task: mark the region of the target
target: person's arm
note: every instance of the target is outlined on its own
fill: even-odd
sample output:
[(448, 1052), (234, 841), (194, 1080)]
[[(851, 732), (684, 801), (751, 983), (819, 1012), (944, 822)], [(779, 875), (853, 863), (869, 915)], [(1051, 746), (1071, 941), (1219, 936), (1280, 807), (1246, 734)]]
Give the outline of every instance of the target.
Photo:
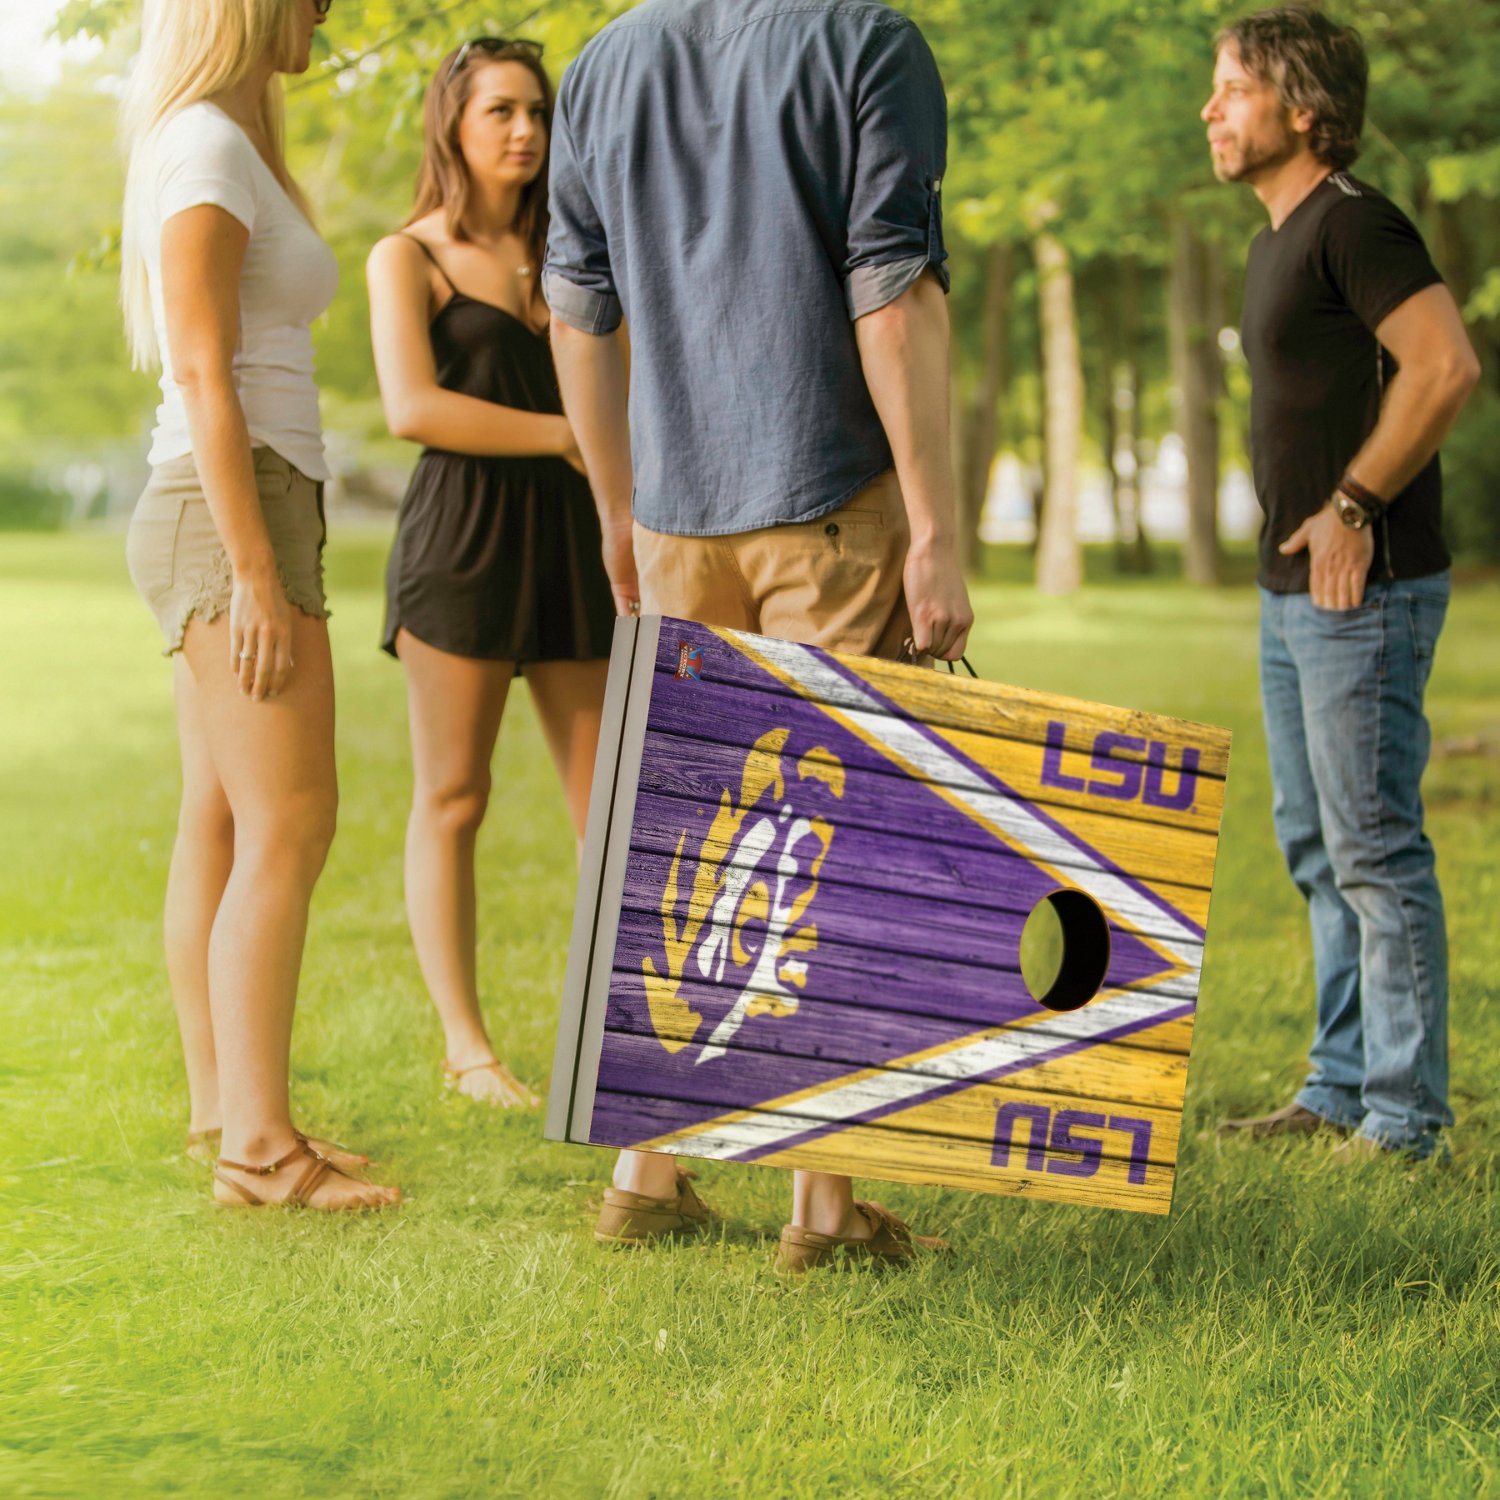
[(577, 452), (566, 417), (511, 408), (440, 387), (431, 344), (427, 263), (420, 248), (401, 235), (391, 235), (377, 243), (367, 259), (372, 345), (387, 425), (394, 436), (445, 451), (481, 456), (562, 457), (576, 463)]
[(585, 332), (554, 315), (552, 330), (553, 354), (565, 409), (587, 468), (603, 533), (603, 556), (617, 611), (626, 615), (639, 606), (640, 594), (632, 541), (633, 474), (627, 414), (628, 383), (623, 335), (619, 326), (604, 334)]
[(908, 23), (885, 33), (863, 60), (853, 102), (857, 133), (845, 251), (840, 270), (867, 385), (890, 445), (910, 525), (910, 544), (902, 579), (918, 652), (950, 660), (962, 655), (973, 617), (957, 556), (956, 510), (949, 441), (949, 325), (945, 299), (948, 277), (941, 225), (940, 188), (946, 165), (946, 101), (935, 61), (918, 28)]
[(240, 278), (250, 232), (238, 218), (219, 206), (203, 203), (172, 215), (162, 226), (161, 275), (166, 337), (174, 378), (183, 396), (195, 464), (208, 508), (232, 569), (229, 633), (230, 666), (245, 693), (258, 700), (282, 691), (292, 666), (290, 608), (281, 584), (256, 485), (248, 428), (233, 379), (233, 359), (239, 340)]
[(1394, 497), (1406, 488), (1437, 452), (1481, 376), (1481, 367), (1469, 340), (1457, 304), (1447, 286), (1435, 283), (1405, 300), (1376, 327), (1376, 337), (1394, 357), (1399, 367), (1388, 385), (1376, 427), (1348, 467), (1349, 476), (1381, 498)]
[(856, 319), (854, 326), (865, 379), (890, 444), (910, 526), (910, 543), (902, 578), (917, 652), (952, 661), (962, 655), (974, 618), (957, 557), (956, 508), (949, 442), (949, 325), (945, 294), (930, 271), (890, 302)]
[[(1439, 282), (1411, 295), (1377, 324), (1376, 336), (1397, 360), (1398, 370), (1388, 385), (1376, 426), (1345, 470), (1351, 479), (1384, 500), (1393, 501), (1431, 460), (1479, 379), (1480, 368), (1451, 293)], [(1281, 544), (1283, 554), (1309, 550), (1311, 600), (1322, 608), (1353, 609), (1362, 602), (1374, 545), (1371, 527), (1355, 530), (1342, 524), (1332, 500)]]
[(573, 137), (574, 95), (587, 71), (589, 49), (567, 70), (556, 100), (549, 154), (549, 233), (542, 287), (551, 312), (552, 349), (564, 406), (586, 464), (601, 524), (603, 557), (617, 613), (628, 614), (639, 609), (640, 593), (632, 540), (633, 471), (628, 428), (628, 353), (622, 328), (622, 306), (611, 265), (607, 233)]

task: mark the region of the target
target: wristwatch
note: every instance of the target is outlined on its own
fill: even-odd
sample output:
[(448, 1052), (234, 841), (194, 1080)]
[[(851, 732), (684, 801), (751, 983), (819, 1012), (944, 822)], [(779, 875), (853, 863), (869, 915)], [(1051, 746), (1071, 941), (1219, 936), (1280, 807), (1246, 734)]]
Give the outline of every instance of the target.
[(1346, 474), (1340, 479), (1332, 499), (1340, 520), (1345, 526), (1355, 530), (1363, 529), (1382, 519), (1388, 507), (1386, 502)]

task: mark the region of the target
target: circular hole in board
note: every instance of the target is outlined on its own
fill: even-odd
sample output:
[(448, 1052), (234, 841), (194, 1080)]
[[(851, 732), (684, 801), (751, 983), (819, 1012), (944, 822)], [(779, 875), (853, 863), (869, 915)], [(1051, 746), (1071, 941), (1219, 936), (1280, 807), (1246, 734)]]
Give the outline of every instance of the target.
[(1087, 893), (1064, 887), (1042, 898), (1027, 918), (1020, 939), (1020, 968), (1026, 987), (1038, 1004), (1055, 1011), (1073, 1011), (1083, 1006), (1100, 992), (1109, 966), (1111, 948), (1108, 923), (1099, 905)]

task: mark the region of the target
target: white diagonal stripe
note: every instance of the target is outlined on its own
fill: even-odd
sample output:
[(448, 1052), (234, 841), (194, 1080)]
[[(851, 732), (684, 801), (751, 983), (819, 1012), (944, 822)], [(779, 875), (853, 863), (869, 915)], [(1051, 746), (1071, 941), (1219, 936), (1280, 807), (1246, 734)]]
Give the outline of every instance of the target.
[(727, 1160), (748, 1152), (777, 1148), (823, 1123), (838, 1124), (867, 1114), (911, 1106), (954, 1082), (981, 1078), (1007, 1068), (1032, 1067), (1117, 1029), (1142, 1029), (1184, 1005), (1181, 997), (1144, 992), (1121, 992), (1071, 1013), (1060, 1013), (1049, 1019), (1046, 1031), (1025, 1027), (984, 1036), (949, 1052), (900, 1064), (902, 1072), (882, 1071), (795, 1101), (780, 1110), (752, 1110), (707, 1130), (652, 1145), (650, 1149)]
[(1152, 941), (1183, 967), (1194, 972), (1201, 966), (1202, 938), (1187, 925), (1147, 899), (1130, 884), (1101, 866), (1084, 848), (1064, 838), (1024, 804), (998, 792), (958, 758), (908, 722), (891, 716), (873, 697), (802, 646), (725, 631), (726, 636), (742, 638), (747, 654), (760, 654), (788, 674), (816, 700), (825, 700), (873, 741), (935, 783), (981, 819), (1024, 846), (1032, 857), (1046, 864), (1069, 866), (1069, 880), (1111, 913), (1144, 932), (1168, 923), (1168, 937), (1152, 936)]

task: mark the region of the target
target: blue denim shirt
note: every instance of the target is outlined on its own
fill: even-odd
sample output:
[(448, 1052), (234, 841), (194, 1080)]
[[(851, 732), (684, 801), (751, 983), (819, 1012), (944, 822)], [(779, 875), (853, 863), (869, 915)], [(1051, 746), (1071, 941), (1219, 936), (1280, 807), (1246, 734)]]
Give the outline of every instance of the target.
[(551, 228), (543, 283), (553, 316), (584, 332), (606, 333), (627, 318), (631, 350), (630, 420), (637, 520), (651, 529), (678, 535), (716, 535), (811, 519), (837, 507), (892, 464), (891, 451), (864, 381), (852, 321), (892, 301), (931, 266), (947, 289), (939, 194), (946, 156), (946, 103), (931, 51), (912, 22), (873, 0), (647, 0), (600, 31), (570, 67), (559, 90), (551, 144)]

